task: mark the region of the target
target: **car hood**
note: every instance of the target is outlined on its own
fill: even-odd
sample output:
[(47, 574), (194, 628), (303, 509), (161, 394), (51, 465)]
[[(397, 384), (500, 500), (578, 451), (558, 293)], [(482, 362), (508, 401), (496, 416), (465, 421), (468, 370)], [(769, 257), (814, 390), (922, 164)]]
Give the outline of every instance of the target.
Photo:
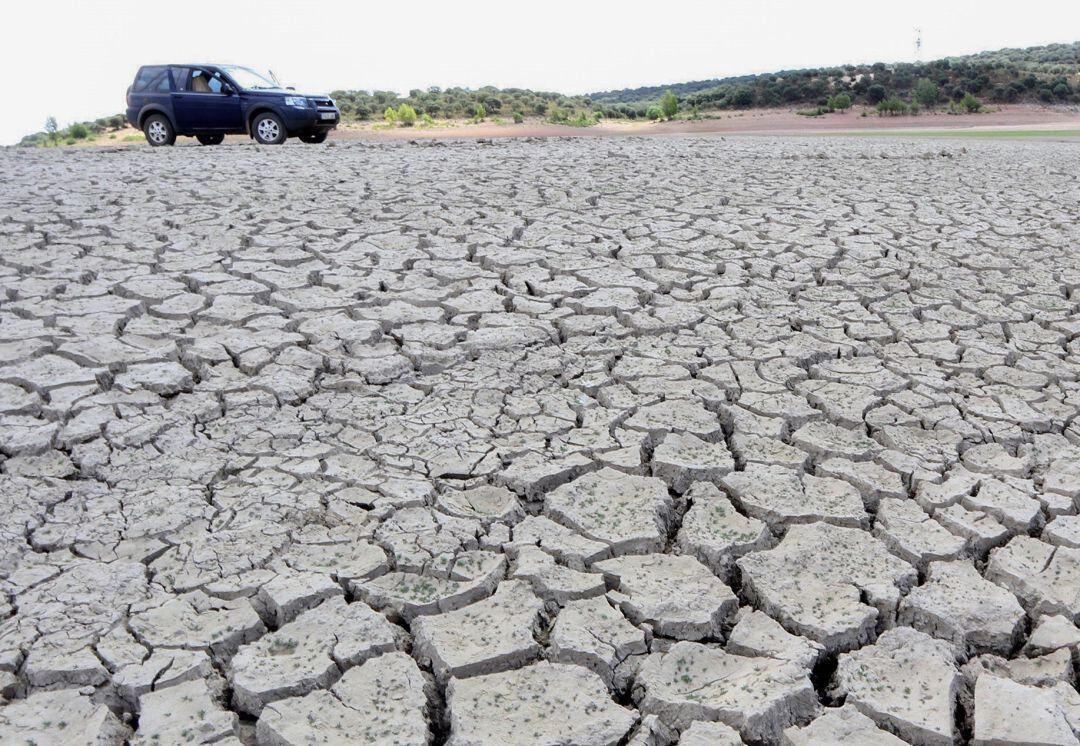
[(257, 95), (287, 96), (311, 98), (317, 98), (328, 99), (331, 97), (325, 93), (315, 92), (316, 93), (280, 88), (272, 89), (247, 89), (249, 93)]

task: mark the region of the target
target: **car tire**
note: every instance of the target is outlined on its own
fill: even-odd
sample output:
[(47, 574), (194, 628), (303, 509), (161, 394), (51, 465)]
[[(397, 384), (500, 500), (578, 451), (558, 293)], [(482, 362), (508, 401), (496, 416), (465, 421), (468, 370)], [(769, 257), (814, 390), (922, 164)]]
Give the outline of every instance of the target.
[(300, 134), (299, 138), (303, 143), (316, 144), (323, 143), (328, 137), (328, 131), (320, 131), (318, 132), (309, 132)]
[(284, 123), (277, 115), (271, 112), (262, 112), (255, 117), (251, 125), (251, 135), (258, 143), (266, 145), (278, 145), (284, 143), (288, 136)]
[(152, 114), (144, 121), (143, 130), (149, 145), (153, 147), (170, 146), (174, 144), (176, 139), (176, 133), (168, 118), (161, 114)]
[(196, 138), (201, 145), (208, 146), (221, 144), (224, 139), (224, 134), (201, 134), (196, 136)]

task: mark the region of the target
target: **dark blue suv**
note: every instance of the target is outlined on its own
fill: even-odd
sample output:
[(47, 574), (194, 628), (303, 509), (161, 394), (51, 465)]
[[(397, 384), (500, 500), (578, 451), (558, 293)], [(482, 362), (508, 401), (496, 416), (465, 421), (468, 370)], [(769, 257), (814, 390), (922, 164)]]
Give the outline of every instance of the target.
[(132, 125), (142, 130), (151, 146), (172, 145), (178, 135), (195, 137), (202, 145), (215, 145), (222, 142), (226, 134), (248, 134), (261, 144), (280, 144), (293, 135), (306, 143), (322, 143), (338, 123), (341, 115), (332, 99), (325, 95), (301, 94), (282, 86), (273, 75), (234, 65), (178, 64), (142, 66), (138, 71), (134, 82), (127, 92), (127, 118)]

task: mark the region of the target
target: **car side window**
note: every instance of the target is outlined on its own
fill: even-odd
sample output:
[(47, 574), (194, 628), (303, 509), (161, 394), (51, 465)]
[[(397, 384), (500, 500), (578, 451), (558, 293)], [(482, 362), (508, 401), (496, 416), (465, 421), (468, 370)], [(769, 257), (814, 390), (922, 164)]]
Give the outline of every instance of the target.
[(188, 79), (190, 78), (190, 69), (182, 67), (173, 67), (170, 68), (175, 90), (178, 92), (182, 92), (187, 90)]
[(150, 66), (141, 68), (137, 75), (133, 90), (136, 92), (169, 92), (169, 82), (167, 72), (167, 68), (162, 66)]
[(167, 69), (162, 67), (161, 71), (151, 82), (149, 90), (160, 93), (162, 92), (166, 93), (170, 91), (170, 83)]
[(185, 90), (196, 93), (209, 93), (218, 94), (222, 93), (223, 86), (223, 82), (220, 78), (209, 72), (198, 68), (191, 68), (186, 80)]

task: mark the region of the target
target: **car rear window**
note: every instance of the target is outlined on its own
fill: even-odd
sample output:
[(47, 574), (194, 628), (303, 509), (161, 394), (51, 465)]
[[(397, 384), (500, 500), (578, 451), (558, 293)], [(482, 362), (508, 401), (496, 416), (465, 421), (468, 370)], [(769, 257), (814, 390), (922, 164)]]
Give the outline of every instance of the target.
[(169, 84), (166, 66), (148, 66), (140, 69), (137, 75), (133, 88), (136, 92), (159, 91), (169, 91)]

